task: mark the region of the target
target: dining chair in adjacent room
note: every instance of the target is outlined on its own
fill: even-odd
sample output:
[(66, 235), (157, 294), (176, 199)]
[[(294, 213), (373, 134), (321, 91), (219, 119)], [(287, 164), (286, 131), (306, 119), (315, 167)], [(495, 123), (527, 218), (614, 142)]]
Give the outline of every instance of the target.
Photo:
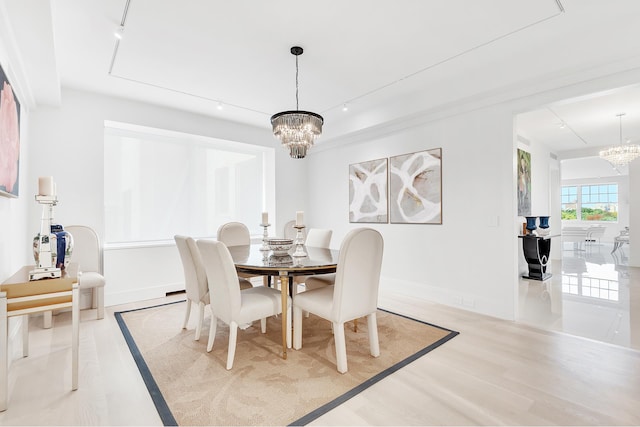
[[(249, 228), (244, 224), (239, 222), (229, 222), (220, 226), (217, 232), (217, 240), (223, 243), (228, 247), (251, 245), (251, 240)], [(242, 279), (249, 280), (253, 277), (258, 277), (260, 276), (246, 273), (239, 273), (239, 278)]]
[(65, 229), (73, 237), (73, 250), (71, 256), (71, 261), (78, 263), (80, 274), (78, 284), (80, 291), (84, 289), (91, 289), (92, 295), (92, 308), (97, 310), (97, 319), (104, 319), (104, 288), (106, 283), (103, 271), (103, 249), (98, 236), (94, 229), (90, 227), (82, 225), (65, 226)]
[[(210, 298), (211, 320), (207, 349), (209, 353), (212, 349), (214, 344), (218, 318), (229, 326), (229, 337), (228, 352), (226, 368), (231, 369), (234, 362), (238, 328), (245, 329), (254, 321), (260, 320), (262, 333), (266, 333), (266, 317), (282, 314), (282, 299), (280, 291), (267, 287), (253, 287), (249, 289), (239, 289), (236, 285), (238, 278), (234, 263), (228, 249), (223, 243), (215, 241), (200, 240), (196, 243), (201, 253), (207, 277)], [(291, 344), (291, 316), (287, 315), (286, 336), (287, 345)], [(291, 306), (291, 298), (288, 298), (287, 311)]]
[(174, 237), (181, 259), (184, 273), (186, 297), (186, 311), (182, 328), (186, 330), (190, 316), (192, 303), (198, 304), (198, 316), (194, 340), (200, 340), (205, 308), (210, 303), (208, 286), (206, 274), (198, 248), (194, 239), (187, 236), (175, 235)]
[(344, 323), (365, 316), (367, 317), (370, 353), (374, 358), (380, 355), (379, 347), (376, 316), (380, 275), (384, 245), (382, 235), (372, 228), (359, 228), (353, 230), (346, 235), (341, 245), (337, 266), (335, 285), (295, 294), (293, 302), (294, 349), (300, 349), (302, 345), (302, 333), (303, 311), (309, 312), (332, 322), (336, 351), (337, 370), (341, 373), (348, 372)]

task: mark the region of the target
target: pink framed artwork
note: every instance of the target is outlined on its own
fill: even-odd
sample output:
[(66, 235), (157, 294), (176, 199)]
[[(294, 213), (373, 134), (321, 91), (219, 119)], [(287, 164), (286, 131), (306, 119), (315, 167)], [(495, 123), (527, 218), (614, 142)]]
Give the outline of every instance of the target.
[(20, 138), (20, 104), (6, 75), (3, 68), (0, 65), (0, 174), (0, 196), (13, 197), (18, 197), (19, 193)]

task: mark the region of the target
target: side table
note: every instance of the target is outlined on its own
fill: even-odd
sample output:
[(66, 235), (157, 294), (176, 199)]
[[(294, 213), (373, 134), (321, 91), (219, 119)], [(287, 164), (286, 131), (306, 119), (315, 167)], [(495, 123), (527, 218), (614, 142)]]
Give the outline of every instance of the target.
[(79, 313), (78, 264), (70, 263), (64, 271), (61, 278), (29, 281), (29, 273), (35, 266), (25, 266), (0, 285), (0, 411), (6, 410), (8, 403), (8, 367), (9, 363), (8, 340), (8, 318), (18, 316), (23, 316), (22, 329), (23, 345), (22, 352), (23, 358), (28, 356), (29, 315), (33, 313), (47, 312), (58, 309), (71, 307), (72, 311), (72, 390), (77, 390), (78, 384)]

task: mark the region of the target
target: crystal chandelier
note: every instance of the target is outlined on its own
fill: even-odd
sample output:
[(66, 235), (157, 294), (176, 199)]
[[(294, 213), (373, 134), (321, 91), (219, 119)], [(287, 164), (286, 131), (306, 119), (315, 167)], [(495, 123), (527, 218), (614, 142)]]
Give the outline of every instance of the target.
[(615, 167), (618, 167), (626, 165), (635, 159), (640, 156), (640, 146), (633, 144), (623, 144), (622, 139), (622, 117), (626, 113), (621, 113), (616, 116), (620, 118), (620, 144), (599, 152), (600, 157), (606, 160)]
[(273, 129), (274, 136), (279, 139), (284, 147), (289, 150), (290, 158), (304, 158), (308, 150), (313, 146), (315, 139), (321, 135), (324, 118), (318, 114), (311, 112), (298, 110), (298, 56), (303, 53), (303, 49), (297, 46), (291, 47), (291, 52), (296, 58), (296, 110), (290, 111), (285, 111), (275, 114), (271, 118), (271, 122)]

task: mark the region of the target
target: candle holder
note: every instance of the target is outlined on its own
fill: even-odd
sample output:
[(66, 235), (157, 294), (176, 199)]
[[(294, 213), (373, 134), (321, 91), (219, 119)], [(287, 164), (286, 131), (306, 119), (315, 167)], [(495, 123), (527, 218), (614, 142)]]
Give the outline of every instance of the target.
[(296, 237), (294, 243), (296, 245), (296, 249), (292, 256), (295, 257), (306, 257), (307, 255), (304, 249), (304, 242), (302, 230), (306, 227), (303, 225), (293, 225), (297, 230)]
[(268, 236), (268, 227), (271, 225), (267, 223), (268, 224), (260, 224), (261, 227), (263, 227), (263, 232), (262, 247), (259, 249), (262, 251), (269, 251), (270, 249), (267, 244)]

